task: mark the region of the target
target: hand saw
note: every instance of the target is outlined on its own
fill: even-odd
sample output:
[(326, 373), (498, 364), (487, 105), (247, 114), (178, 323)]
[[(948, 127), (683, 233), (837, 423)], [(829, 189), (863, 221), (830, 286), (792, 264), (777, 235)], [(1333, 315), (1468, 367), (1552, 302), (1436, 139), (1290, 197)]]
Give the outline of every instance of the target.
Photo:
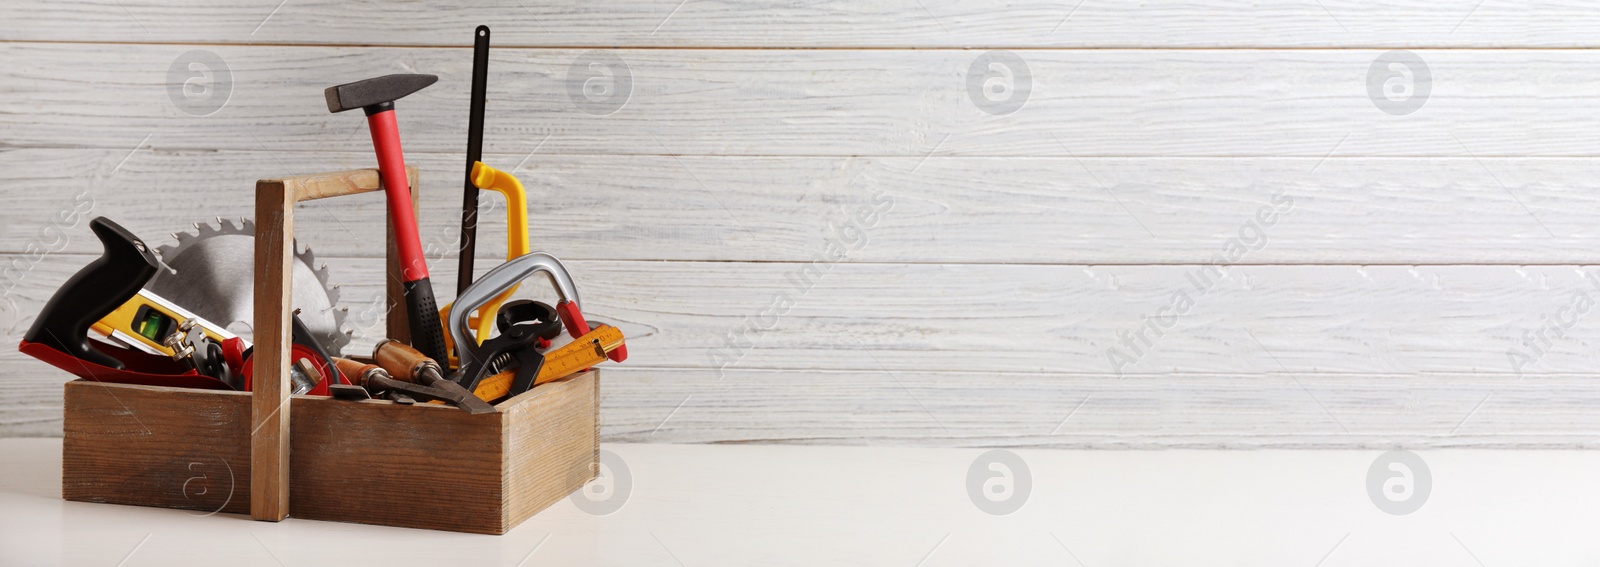
[[(607, 360), (607, 355), (624, 345), (624, 337), (620, 329), (607, 325), (601, 325), (585, 335), (544, 355), (544, 362), (530, 387), (566, 378)], [(491, 401), (510, 395), (516, 370), (512, 369), (494, 375), (481, 380), (474, 392), (481, 399)]]
[(157, 272), (159, 260), (149, 246), (126, 229), (103, 217), (96, 217), (88, 224), (103, 246), (103, 254), (74, 274), (53, 294), (19, 344), (20, 351), (80, 377), (98, 381), (195, 388), (230, 389), (225, 382), (184, 367), (167, 356), (157, 356), (89, 339), (89, 330), (97, 322), (135, 296), (141, 286)]

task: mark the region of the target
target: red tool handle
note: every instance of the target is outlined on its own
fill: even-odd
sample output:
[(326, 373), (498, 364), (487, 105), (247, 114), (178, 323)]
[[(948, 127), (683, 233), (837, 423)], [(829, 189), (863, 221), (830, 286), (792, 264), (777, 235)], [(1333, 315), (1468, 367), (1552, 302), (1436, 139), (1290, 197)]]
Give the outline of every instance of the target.
[(443, 333), (415, 218), (395, 114), (391, 103), (375, 107), (368, 107), (368, 119), (379, 166), (380, 177), (384, 186), (389, 211), (394, 228), (396, 246), (401, 264), (402, 278), (412, 343), (429, 357), (437, 361), (448, 361)]
[[(557, 313), (571, 336), (575, 339), (587, 334), (592, 330), (585, 318), (575, 303), (562, 300), (556, 306)], [(607, 358), (615, 362), (621, 362), (627, 359), (626, 345), (621, 345), (607, 354)]]
[(52, 346), (23, 340), (19, 345), (20, 351), (65, 371), (87, 379), (103, 382), (204, 389), (232, 390), (228, 384), (215, 378), (201, 374), (165, 356), (148, 354), (91, 340), (91, 347), (120, 363), (124, 367), (118, 368), (102, 365), (96, 361), (68, 354)]
[(367, 117), (378, 162), (380, 177), (384, 186), (389, 213), (393, 222), (397, 249), (401, 263), (403, 281), (409, 282), (430, 277), (416, 223), (398, 128), (394, 110), (390, 108), (371, 114)]

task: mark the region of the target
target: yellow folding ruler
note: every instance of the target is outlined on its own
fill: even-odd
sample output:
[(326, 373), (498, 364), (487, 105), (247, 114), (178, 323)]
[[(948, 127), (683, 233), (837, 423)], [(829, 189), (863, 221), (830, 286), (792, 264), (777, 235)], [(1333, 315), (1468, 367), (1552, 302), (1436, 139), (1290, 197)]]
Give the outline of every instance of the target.
[[(624, 337), (620, 329), (607, 325), (601, 325), (571, 342), (545, 354), (543, 363), (534, 381), (534, 386), (565, 378), (605, 361), (608, 353), (624, 345)], [(509, 393), (517, 369), (511, 369), (482, 379), (474, 392), (481, 400), (492, 401), (504, 397)]]

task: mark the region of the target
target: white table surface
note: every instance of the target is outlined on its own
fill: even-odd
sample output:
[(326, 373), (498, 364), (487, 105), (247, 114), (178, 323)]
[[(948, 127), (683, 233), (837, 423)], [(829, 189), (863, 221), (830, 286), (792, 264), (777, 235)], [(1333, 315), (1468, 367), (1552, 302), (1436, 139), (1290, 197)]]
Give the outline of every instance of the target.
[(1383, 451), (1018, 451), (1032, 477), (1032, 488), (1019, 511), (998, 516), (979, 511), (967, 489), (969, 467), (984, 450), (781, 446), (606, 445), (628, 468), (632, 490), (619, 511), (597, 517), (564, 500), (500, 537), (289, 519), (280, 523), (253, 522), (242, 516), (62, 501), (59, 495), (60, 443), (59, 439), (3, 439), (0, 447), (0, 565), (285, 565), (683, 565), (868, 565), (872, 566), (1035, 565), (1106, 567), (1125, 565), (1256, 565), (1295, 566), (1448, 565), (1494, 567), (1525, 565), (1592, 565), (1600, 563), (1600, 452), (1423, 451), (1433, 487), (1420, 511), (1399, 517), (1380, 510), (1367, 494), (1368, 469)]

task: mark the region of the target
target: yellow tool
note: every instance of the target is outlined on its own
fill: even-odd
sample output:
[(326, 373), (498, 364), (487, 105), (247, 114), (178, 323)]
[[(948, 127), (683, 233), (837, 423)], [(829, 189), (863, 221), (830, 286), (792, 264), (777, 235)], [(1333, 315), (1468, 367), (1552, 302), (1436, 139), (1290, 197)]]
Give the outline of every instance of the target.
[(195, 318), (197, 327), (209, 338), (219, 344), (236, 336), (223, 328), (212, 324), (148, 290), (140, 289), (136, 295), (91, 326), (92, 331), (130, 347), (152, 354), (174, 356), (174, 350), (162, 342), (168, 337), (186, 320)]
[[(520, 181), (508, 173), (496, 169), (481, 162), (475, 162), (472, 177), (474, 185), (481, 189), (496, 191), (504, 195), (507, 202), (507, 260), (525, 255), (531, 252), (528, 235), (527, 207), (525, 191)], [(516, 290), (514, 286), (478, 308), (476, 315), (469, 319), (469, 324), (476, 329), (475, 338), (480, 344), (488, 338), (494, 325), (495, 316), (501, 304), (508, 300)], [(450, 355), (452, 367), (456, 364), (454, 357), (455, 350), (450, 333), (445, 332), (446, 347)], [(447, 321), (450, 304), (440, 310), (441, 321)]]
[[(545, 354), (543, 363), (534, 381), (535, 385), (562, 379), (607, 360), (607, 354), (624, 345), (624, 336), (618, 328), (602, 324), (574, 341)], [(474, 394), (486, 401), (498, 400), (508, 394), (516, 371), (512, 369), (484, 378), (474, 390)]]

